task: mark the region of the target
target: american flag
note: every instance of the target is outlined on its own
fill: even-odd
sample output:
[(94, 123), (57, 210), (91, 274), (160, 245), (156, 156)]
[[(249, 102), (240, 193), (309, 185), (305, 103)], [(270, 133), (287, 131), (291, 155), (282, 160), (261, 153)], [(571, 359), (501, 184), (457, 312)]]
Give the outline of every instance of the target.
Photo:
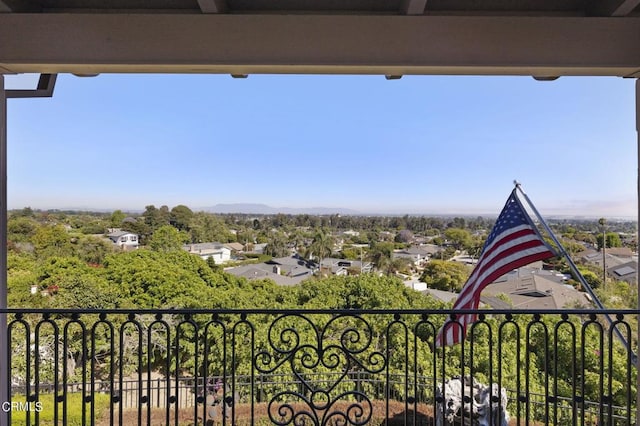
[[(553, 250), (544, 241), (520, 202), (514, 189), (507, 201), (484, 245), (477, 264), (453, 306), (453, 310), (478, 309), (481, 291), (489, 284), (511, 270), (524, 266), (535, 261), (541, 260), (556, 256)], [(452, 345), (461, 342), (466, 334), (467, 327), (476, 320), (477, 314), (466, 314), (456, 318), (460, 325), (451, 321), (447, 322), (440, 330), (436, 339), (436, 346)]]

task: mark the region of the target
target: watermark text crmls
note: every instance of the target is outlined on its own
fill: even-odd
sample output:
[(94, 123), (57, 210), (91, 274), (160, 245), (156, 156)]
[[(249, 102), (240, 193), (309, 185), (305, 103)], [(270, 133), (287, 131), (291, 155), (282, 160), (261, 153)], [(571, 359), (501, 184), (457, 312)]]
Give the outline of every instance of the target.
[(43, 408), (43, 403), (39, 401), (33, 402), (10, 401), (5, 401), (0, 404), (0, 410), (5, 413), (12, 412), (24, 412), (28, 411), (33, 412), (41, 412)]

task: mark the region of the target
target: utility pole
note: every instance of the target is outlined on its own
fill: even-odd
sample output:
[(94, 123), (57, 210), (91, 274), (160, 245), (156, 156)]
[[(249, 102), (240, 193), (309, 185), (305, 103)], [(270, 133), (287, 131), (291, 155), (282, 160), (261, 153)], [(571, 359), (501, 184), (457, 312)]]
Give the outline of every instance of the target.
[(607, 276), (606, 271), (606, 218), (600, 218), (598, 222), (601, 227), (602, 231), (602, 248), (601, 246), (602, 252), (603, 274), (603, 290), (606, 289), (606, 280)]

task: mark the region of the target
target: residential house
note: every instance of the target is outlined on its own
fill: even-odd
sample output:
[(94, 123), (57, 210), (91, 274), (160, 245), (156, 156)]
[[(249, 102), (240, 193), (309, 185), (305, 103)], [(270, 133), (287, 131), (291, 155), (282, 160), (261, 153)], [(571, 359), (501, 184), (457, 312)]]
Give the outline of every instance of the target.
[(236, 253), (240, 253), (244, 251), (244, 245), (240, 243), (236, 242), (231, 242), (233, 243), (228, 243), (224, 245), (231, 250), (232, 254)]
[(245, 253), (251, 254), (255, 254), (259, 255), (264, 253), (264, 250), (267, 245), (266, 243), (256, 243), (254, 244), (247, 244), (245, 247)]
[(237, 242), (233, 242), (231, 243), (227, 243), (223, 245), (228, 248), (230, 250), (231, 254), (231, 259), (233, 260), (237, 260), (237, 259), (242, 257), (242, 253), (244, 253), (245, 246), (242, 244)]
[[(605, 249), (605, 262), (607, 267), (611, 267), (618, 266), (630, 260), (632, 255), (631, 251), (627, 249), (625, 250), (616, 250), (613, 248)], [(588, 250), (580, 253), (580, 261), (598, 266), (602, 269), (603, 256), (602, 252), (594, 250)]]
[(441, 290), (431, 289), (428, 288), (421, 291), (424, 295), (430, 296), (439, 301), (447, 303), (455, 301), (458, 297), (458, 293), (450, 292)]
[(606, 248), (605, 253), (616, 257), (623, 260), (627, 259), (631, 259), (634, 255), (633, 251), (630, 248), (626, 247), (612, 247), (610, 248)]
[[(495, 309), (515, 308), (520, 309), (557, 309), (575, 305), (589, 306), (590, 302), (586, 295), (565, 283), (566, 276), (557, 272), (530, 268), (520, 268), (504, 275), (486, 287), (482, 292), (481, 301)], [(500, 295), (508, 297), (512, 304), (507, 303), (499, 297)]]
[(277, 258), (273, 258), (267, 262), (265, 264), (271, 267), (273, 272), (282, 275), (294, 278), (306, 279), (312, 276), (315, 269), (315, 264), (297, 255), (293, 255)]
[(245, 265), (224, 270), (233, 275), (246, 278), (250, 280), (255, 279), (272, 279), (276, 284), (283, 285), (295, 285), (313, 276), (314, 268), (313, 264), (302, 258), (294, 255), (289, 257), (275, 258), (267, 262), (259, 264)]
[(139, 246), (139, 239), (137, 234), (126, 231), (118, 230), (114, 230), (107, 235), (110, 240), (122, 250), (136, 250)]
[[(249, 265), (226, 269), (225, 271), (231, 274), (249, 279), (269, 278), (281, 285), (294, 285), (312, 277), (318, 268), (318, 263), (307, 260), (298, 255), (293, 255), (279, 258), (274, 258), (265, 263)], [(369, 262), (362, 262), (355, 260), (327, 258), (322, 260), (322, 271), (328, 274), (342, 276), (348, 275), (350, 271), (354, 271), (370, 272), (373, 265)]]
[(428, 245), (412, 246), (406, 249), (394, 251), (392, 254), (392, 258), (404, 258), (408, 259), (417, 267), (423, 267), (440, 249), (438, 246), (429, 244)]
[(271, 267), (269, 271), (269, 265), (264, 264), (248, 265), (244, 265), (237, 267), (227, 269), (224, 271), (238, 277), (243, 277), (248, 280), (263, 279), (268, 279), (274, 281), (276, 284), (286, 286), (292, 286), (297, 284), (309, 276), (297, 277), (290, 277), (282, 275), (278, 272), (274, 272), (275, 268)]
[(628, 262), (618, 265), (607, 268), (607, 275), (612, 278), (618, 281), (624, 281), (630, 284), (635, 285), (636, 281), (637, 271), (637, 267), (638, 263), (636, 259)]
[(324, 274), (328, 274), (340, 276), (348, 276), (350, 271), (354, 271), (358, 273), (367, 273), (372, 271), (373, 267), (373, 263), (364, 261), (347, 259), (329, 258), (322, 259), (321, 268)]
[(227, 262), (231, 259), (231, 249), (227, 247), (223, 244), (218, 242), (211, 242), (209, 243), (202, 243), (188, 244), (183, 246), (183, 249), (188, 252), (200, 256), (204, 260), (212, 258), (215, 264), (223, 264)]

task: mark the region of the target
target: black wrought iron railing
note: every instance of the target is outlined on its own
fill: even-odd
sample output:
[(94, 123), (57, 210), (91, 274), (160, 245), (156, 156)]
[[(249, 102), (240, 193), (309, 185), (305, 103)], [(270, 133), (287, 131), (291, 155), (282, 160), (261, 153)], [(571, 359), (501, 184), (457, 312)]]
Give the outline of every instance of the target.
[[(13, 424), (180, 425), (208, 424), (403, 425), (434, 424), (449, 408), (446, 381), (454, 377), (471, 377), (476, 382), (505, 391), (505, 403), (493, 393), (489, 405), (508, 412), (513, 424), (606, 425), (635, 425), (637, 377), (632, 351), (619, 341), (618, 333), (634, 346), (637, 335), (637, 311), (552, 310), (548, 311), (475, 311), (480, 315), (462, 344), (441, 348), (435, 346), (435, 336), (446, 321), (454, 321), (462, 312), (406, 310), (149, 310), (0, 310), (8, 316), (8, 340), (0, 349), (10, 368), (9, 400), (4, 402)], [(474, 388), (462, 388), (460, 416), (478, 416), (472, 408), (477, 400)], [(603, 320), (606, 313), (613, 318), (612, 322)]]

